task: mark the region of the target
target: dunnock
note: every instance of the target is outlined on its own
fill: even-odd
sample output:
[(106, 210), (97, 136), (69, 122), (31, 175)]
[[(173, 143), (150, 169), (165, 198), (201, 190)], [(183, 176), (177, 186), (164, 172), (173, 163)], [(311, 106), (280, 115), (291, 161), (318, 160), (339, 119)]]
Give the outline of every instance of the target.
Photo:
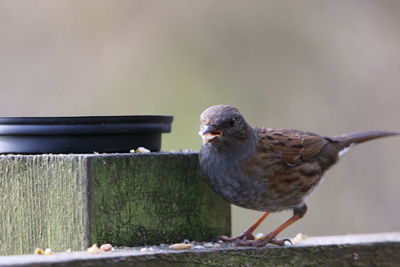
[[(238, 245), (251, 246), (262, 246), (268, 243), (283, 245), (286, 240), (275, 240), (276, 236), (287, 227), (304, 216), (307, 209), (305, 202), (306, 198), (320, 182), (323, 174), (346, 152), (355, 144), (382, 137), (396, 135), (400, 133), (379, 131), (355, 133), (334, 137), (324, 137), (313, 133), (294, 130), (253, 127), (246, 122), (239, 110), (231, 106), (220, 105), (207, 108), (200, 116), (201, 128), (199, 133), (204, 141), (200, 151), (200, 167), (203, 174), (214, 191), (231, 203), (241, 207), (264, 212), (262, 216), (242, 234), (235, 238), (222, 237), (224, 241), (236, 240)], [(252, 233), (261, 222), (267, 217), (269, 213), (281, 211), (288, 209), (293, 209), (293, 216), (277, 228), (261, 239), (255, 241)]]

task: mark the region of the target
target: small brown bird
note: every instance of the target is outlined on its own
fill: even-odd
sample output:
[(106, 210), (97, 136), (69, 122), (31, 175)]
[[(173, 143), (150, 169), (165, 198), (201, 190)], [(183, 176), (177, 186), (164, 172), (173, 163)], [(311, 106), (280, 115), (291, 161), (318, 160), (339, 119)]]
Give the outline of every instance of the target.
[[(242, 234), (235, 238), (224, 237), (220, 238), (225, 241), (237, 241), (237, 245), (250, 246), (262, 246), (268, 243), (283, 245), (286, 240), (276, 240), (276, 236), (287, 227), (304, 216), (307, 209), (305, 202), (306, 198), (320, 182), (323, 174), (345, 153), (355, 144), (378, 138), (396, 135), (400, 133), (379, 131), (355, 133), (334, 137), (324, 137), (313, 133), (293, 130), (252, 127), (247, 123), (238, 109), (223, 104), (206, 109), (200, 116), (201, 128), (199, 133), (204, 141), (200, 151), (200, 167), (203, 174), (214, 191), (231, 203), (241, 207), (265, 212), (262, 216)], [(293, 208), (293, 216), (262, 239), (254, 240), (253, 232), (256, 228), (270, 213), (280, 211)]]

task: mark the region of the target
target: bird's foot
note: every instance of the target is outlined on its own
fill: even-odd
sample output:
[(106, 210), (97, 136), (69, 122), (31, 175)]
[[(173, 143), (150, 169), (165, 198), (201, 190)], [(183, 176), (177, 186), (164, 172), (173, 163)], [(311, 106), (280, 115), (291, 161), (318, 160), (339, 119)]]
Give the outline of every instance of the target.
[(278, 240), (274, 238), (268, 238), (268, 235), (267, 237), (257, 240), (238, 240), (236, 243), (237, 246), (245, 246), (262, 247), (268, 244), (271, 244), (279, 246), (285, 246), (285, 242), (289, 242), (291, 245), (292, 243), (290, 239), (286, 239)]
[(256, 238), (250, 233), (246, 233), (246, 232), (236, 237), (220, 236), (217, 237), (217, 241), (218, 240), (225, 242), (233, 242), (248, 241), (253, 240)]

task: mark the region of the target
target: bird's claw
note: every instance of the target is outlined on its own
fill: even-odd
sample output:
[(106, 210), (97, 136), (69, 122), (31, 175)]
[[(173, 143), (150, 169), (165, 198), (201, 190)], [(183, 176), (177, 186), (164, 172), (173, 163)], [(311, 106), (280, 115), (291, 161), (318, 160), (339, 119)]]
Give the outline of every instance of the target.
[(271, 239), (265, 238), (267, 239), (253, 240), (238, 240), (236, 243), (237, 246), (245, 246), (260, 247), (264, 246), (268, 244), (271, 244), (279, 246), (285, 246), (285, 242), (289, 242), (292, 246), (293, 245), (290, 239), (284, 239), (280, 240), (274, 239), (269, 240)]
[(236, 242), (245, 241), (254, 240), (255, 238), (252, 234), (246, 233), (244, 233), (236, 237), (221, 236), (217, 236), (216, 239), (219, 241), (227, 242), (231, 242), (238, 241)]
[(252, 246), (254, 243), (254, 241), (250, 240), (237, 240), (235, 244), (237, 246)]
[(218, 236), (215, 238), (217, 241), (230, 242), (234, 241), (236, 239), (231, 237), (230, 237), (223, 235), (222, 236)]
[(285, 246), (285, 242), (289, 242), (291, 246), (292, 244), (293, 246), (293, 244), (290, 239), (286, 238), (284, 239), (278, 240), (274, 239), (269, 242), (269, 243), (280, 246)]

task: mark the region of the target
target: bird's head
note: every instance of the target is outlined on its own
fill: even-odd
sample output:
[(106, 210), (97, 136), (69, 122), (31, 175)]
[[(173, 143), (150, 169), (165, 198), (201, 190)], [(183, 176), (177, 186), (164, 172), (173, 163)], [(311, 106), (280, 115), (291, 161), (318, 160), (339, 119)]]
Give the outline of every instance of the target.
[(204, 144), (211, 142), (215, 143), (234, 142), (247, 137), (248, 135), (248, 130), (249, 126), (243, 117), (239, 110), (231, 106), (225, 105), (217, 105), (206, 109), (200, 116), (200, 129), (199, 133), (202, 139)]

